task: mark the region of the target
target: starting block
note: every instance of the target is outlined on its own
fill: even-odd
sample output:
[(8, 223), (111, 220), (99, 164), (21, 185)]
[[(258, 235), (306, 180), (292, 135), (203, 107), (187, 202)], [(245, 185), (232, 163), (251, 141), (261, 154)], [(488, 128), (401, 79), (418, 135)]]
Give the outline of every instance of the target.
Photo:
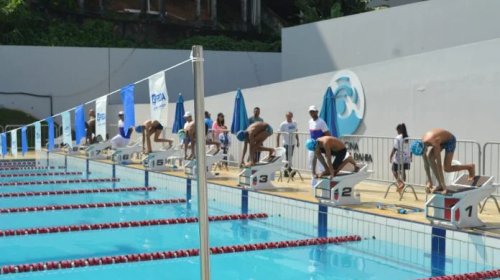
[(448, 192), (446, 195), (440, 194), (435, 194), (426, 202), (425, 207), (426, 218), (432, 223), (451, 226), (455, 228), (481, 227), (485, 224), (478, 218), (478, 210), (480, 202), (488, 198), (496, 189), (498, 185), (493, 184), (495, 178), (491, 176), (476, 176), (472, 181), (468, 180), (468, 175), (464, 174), (453, 182), (453, 184), (447, 187)]
[(166, 165), (170, 160), (173, 157), (180, 155), (181, 151), (177, 149), (171, 148), (170, 149), (159, 151), (153, 152), (147, 155), (142, 161), (144, 168), (149, 171), (164, 171), (168, 170), (167, 166)]
[[(224, 155), (221, 149), (215, 154), (207, 153), (206, 156), (206, 179), (210, 179), (214, 178), (219, 174), (214, 172), (212, 167), (224, 159)], [(184, 166), (187, 177), (193, 179), (197, 177), (197, 172), (196, 159), (188, 161), (187, 162)]]
[(86, 156), (90, 159), (106, 158), (106, 155), (102, 152), (105, 150), (110, 148), (112, 144), (108, 141), (103, 141), (105, 142), (95, 143), (97, 144), (92, 144), (85, 149)]
[(138, 143), (134, 145), (121, 148), (117, 148), (113, 153), (111, 157), (113, 162), (120, 164), (128, 164), (132, 162), (132, 159), (135, 154), (138, 159), (140, 154), (141, 154), (143, 150), (142, 146)]
[(315, 197), (318, 198), (321, 203), (335, 205), (333, 206), (352, 205), (361, 204), (359, 195), (355, 195), (354, 190), (355, 185), (366, 179), (371, 175), (372, 171), (367, 169), (367, 164), (358, 164), (359, 169), (356, 173), (352, 164), (348, 164), (341, 170), (338, 173), (333, 179), (325, 178), (320, 178), (314, 187), (315, 191)]
[(87, 148), (84, 146), (76, 145), (76, 144), (74, 141), (72, 146), (71, 146), (67, 144), (63, 147), (63, 151), (68, 154), (76, 154), (80, 152), (80, 150), (83, 150)]
[(262, 189), (271, 189), (277, 187), (270, 182), (274, 179), (275, 173), (280, 171), (283, 165), (282, 161), (285, 154), (285, 150), (283, 147), (275, 148), (275, 157), (274, 157), (268, 161), (262, 160), (256, 165), (251, 167), (245, 167), (239, 174), (239, 186), (245, 189), (253, 189), (257, 190)]

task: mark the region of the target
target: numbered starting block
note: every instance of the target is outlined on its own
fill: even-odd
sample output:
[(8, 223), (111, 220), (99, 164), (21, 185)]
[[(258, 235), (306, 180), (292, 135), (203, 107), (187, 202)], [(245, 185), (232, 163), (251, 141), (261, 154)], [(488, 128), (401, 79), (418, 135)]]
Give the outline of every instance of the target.
[(77, 146), (75, 142), (74, 141), (72, 146), (66, 144), (63, 148), (63, 151), (68, 154), (76, 154), (80, 152), (82, 150), (86, 148), (86, 147), (78, 145)]
[(142, 161), (144, 168), (149, 171), (164, 171), (168, 170), (167, 164), (171, 159), (173, 157), (177, 157), (175, 156), (180, 155), (181, 151), (177, 149), (171, 148), (170, 149), (159, 151), (153, 152), (147, 155)]
[(354, 193), (354, 186), (366, 179), (371, 175), (372, 171), (368, 169), (367, 164), (358, 164), (359, 171), (355, 172), (353, 164), (348, 164), (341, 170), (338, 173), (333, 179), (325, 178), (320, 178), (314, 186), (315, 192), (315, 197), (318, 198), (321, 203), (334, 205), (336, 206), (361, 204), (359, 196)]
[[(210, 179), (214, 178), (219, 174), (213, 171), (213, 166), (222, 161), (224, 157), (222, 150), (219, 150), (216, 154), (208, 153), (206, 155), (206, 179)], [(197, 172), (196, 159), (192, 160), (190, 160), (184, 165), (185, 171), (186, 176), (189, 178), (193, 178), (193, 179), (197, 177)]]
[(138, 159), (143, 150), (142, 146), (137, 143), (136, 145), (124, 147), (125, 148), (117, 148), (113, 153), (111, 157), (113, 162), (124, 165), (132, 163), (132, 158), (133, 160), (134, 154)]
[(256, 165), (251, 167), (247, 167), (242, 170), (239, 175), (239, 186), (246, 189), (253, 189), (257, 190), (262, 189), (271, 189), (277, 187), (272, 184), (276, 172), (280, 171), (283, 165), (282, 161), (285, 154), (285, 150), (283, 147), (275, 148), (275, 156), (268, 160), (262, 160)]
[(435, 194), (426, 202), (425, 207), (426, 218), (433, 223), (450, 226), (457, 228), (479, 227), (485, 224), (478, 218), (478, 210), (480, 202), (489, 197), (496, 189), (499, 186), (494, 184), (494, 177), (488, 176), (477, 176), (472, 180), (468, 180), (468, 176), (464, 174), (452, 183), (452, 185), (447, 187), (448, 192), (446, 195), (440, 194)]
[(112, 142), (106, 141), (98, 143), (88, 146), (85, 150), (86, 156), (90, 159), (101, 159), (106, 158), (106, 155), (102, 152), (105, 150), (110, 148), (111, 147), (111, 143)]

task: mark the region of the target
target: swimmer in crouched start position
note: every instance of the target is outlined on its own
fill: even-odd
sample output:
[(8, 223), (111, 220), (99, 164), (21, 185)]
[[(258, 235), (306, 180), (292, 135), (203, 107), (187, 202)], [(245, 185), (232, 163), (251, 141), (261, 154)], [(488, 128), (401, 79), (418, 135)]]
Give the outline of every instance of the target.
[[(245, 131), (242, 130), (237, 133), (237, 140), (244, 142), (244, 146), (241, 159), (241, 166), (249, 167), (256, 165), (256, 156), (258, 152), (265, 151), (269, 152), (269, 160), (273, 160), (275, 151), (273, 148), (264, 147), (263, 144), (264, 141), (273, 134), (273, 130), (271, 126), (264, 122), (255, 122), (248, 127)], [(247, 146), (249, 146), (249, 161), (246, 163), (244, 163), (244, 158), (246, 154), (247, 150)]]
[[(453, 134), (446, 130), (437, 128), (438, 129), (433, 129), (424, 134), (421, 140), (412, 143), (411, 148), (413, 155), (423, 155), (424, 167), (427, 177), (426, 193), (440, 192), (445, 195), (448, 192), (445, 183), (443, 170), (446, 172), (455, 172), (465, 170), (467, 170), (469, 174), (469, 180), (473, 180), (475, 176), (475, 164), (453, 165), (452, 164), (453, 155), (456, 147), (456, 139)], [(438, 187), (433, 187), (430, 170), (432, 170), (438, 182)], [(443, 163), (441, 160), (441, 151), (445, 149), (445, 155)]]
[[(174, 141), (170, 139), (160, 138), (163, 127), (157, 120), (148, 120), (143, 123), (142, 127), (137, 125), (136, 130), (137, 133), (142, 133), (142, 138), (143, 152), (147, 154), (152, 152), (151, 141), (151, 136), (154, 135), (154, 142), (161, 143), (168, 143), (170, 148)], [(147, 146), (144, 145), (146, 141)]]
[[(359, 169), (354, 160), (351, 156), (346, 157), (347, 151), (346, 147), (344, 143), (338, 139), (332, 136), (322, 136), (315, 140), (313, 139), (308, 139), (306, 142), (306, 147), (309, 151), (313, 151), (314, 153), (312, 164), (313, 174), (316, 169), (317, 159), (323, 166), (325, 171), (320, 174), (314, 174), (315, 179), (316, 178), (325, 176), (329, 176), (331, 179), (337, 175), (340, 170), (348, 163), (352, 164), (355, 168), (354, 170), (356, 173)], [(336, 156), (333, 162), (332, 164), (332, 156)], [(323, 155), (323, 154), (326, 156), (326, 161)]]

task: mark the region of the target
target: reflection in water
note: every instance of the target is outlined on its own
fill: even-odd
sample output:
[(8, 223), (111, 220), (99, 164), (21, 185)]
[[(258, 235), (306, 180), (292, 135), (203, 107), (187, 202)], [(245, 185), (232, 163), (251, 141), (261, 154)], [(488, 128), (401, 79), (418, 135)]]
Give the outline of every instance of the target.
[[(370, 278), (370, 274), (365, 269), (365, 259), (361, 257), (343, 252), (345, 249), (339, 246), (334, 249), (333, 250), (332, 245), (318, 245), (311, 248), (309, 252), (309, 262), (308, 271), (312, 274), (310, 279), (331, 279), (333, 275), (338, 276), (333, 278), (344, 279), (366, 279)], [(343, 271), (342, 275), (335, 275), (339, 271)]]

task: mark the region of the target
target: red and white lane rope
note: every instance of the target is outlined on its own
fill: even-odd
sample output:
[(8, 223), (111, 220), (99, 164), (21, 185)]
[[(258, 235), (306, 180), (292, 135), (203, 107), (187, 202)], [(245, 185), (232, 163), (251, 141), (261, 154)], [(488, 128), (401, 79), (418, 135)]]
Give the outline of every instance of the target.
[(16, 167), (12, 167), (6, 166), (8, 167), (2, 167), (1, 166), (0, 171), (5, 171), (24, 170), (49, 170), (60, 169), (64, 169), (67, 167), (63, 166), (28, 166)]
[(111, 188), (89, 189), (66, 190), (52, 191), (30, 192), (1, 193), (0, 194), (0, 198), (24, 197), (41, 196), (64, 195), (78, 194), (99, 193), (109, 193), (124, 192), (147, 191), (155, 191), (158, 189), (155, 187), (130, 187), (126, 188)]
[(10, 213), (31, 212), (54, 211), (63, 210), (96, 208), (117, 207), (139, 206), (144, 205), (157, 205), (179, 203), (185, 203), (187, 199), (179, 198), (177, 199), (151, 200), (128, 201), (122, 202), (91, 203), (81, 204), (51, 205), (53, 206), (34, 206), (30, 207), (8, 208), (0, 208), (0, 213)]
[(77, 171), (73, 172), (50, 172), (30, 173), (20, 173), (4, 174), (0, 174), (1, 179), (2, 178), (21, 177), (26, 177), (45, 176), (56, 176), (75, 175), (81, 175), (84, 173), (80, 172), (75, 172)]
[[(199, 256), (199, 249), (188, 249), (186, 250), (180, 250), (159, 252), (131, 254), (125, 255), (101, 257), (56, 261), (41, 262), (37, 263), (14, 265), (5, 265), (0, 270), (0, 274), (20, 273), (25, 272), (51, 270), (66, 269), (80, 267), (94, 266), (148, 261), (177, 258)], [(317, 238), (298, 240), (269, 242), (252, 244), (234, 245), (215, 247), (210, 248), (211, 254), (220, 254), (252, 251), (272, 249), (319, 245), (324, 244), (338, 244), (350, 242), (360, 241), (362, 237), (355, 235), (349, 236)]]
[(474, 272), (462, 274), (450, 275), (442, 276), (438, 276), (427, 278), (422, 278), (422, 280), (426, 279), (439, 280), (462, 280), (491, 279), (500, 278), (500, 269), (495, 269), (497, 270), (491, 270), (478, 272)]
[[(60, 226), (46, 227), (22, 229), (10, 230), (0, 230), (0, 237), (27, 235), (44, 234), (66, 232), (72, 232), (96, 230), (115, 229), (123, 228), (140, 227), (167, 225), (194, 223), (198, 222), (198, 218), (194, 217), (187, 218), (176, 218), (152, 220), (133, 221), (93, 224), (88, 224), (65, 226)], [(269, 216), (264, 213), (257, 213), (253, 214), (239, 214), (215, 216), (209, 216), (209, 222), (220, 221), (243, 220), (265, 218)]]
[(16, 160), (14, 161), (0, 161), (0, 167), (7, 166), (11, 166), (15, 167), (20, 166), (32, 166), (36, 164), (37, 163), (33, 160)]
[(0, 187), (18, 186), (27, 185), (36, 185), (57, 184), (79, 183), (85, 183), (106, 182), (118, 182), (121, 180), (118, 178), (97, 178), (95, 179), (75, 179), (53, 180), (36, 181), (16, 182), (0, 182)]

